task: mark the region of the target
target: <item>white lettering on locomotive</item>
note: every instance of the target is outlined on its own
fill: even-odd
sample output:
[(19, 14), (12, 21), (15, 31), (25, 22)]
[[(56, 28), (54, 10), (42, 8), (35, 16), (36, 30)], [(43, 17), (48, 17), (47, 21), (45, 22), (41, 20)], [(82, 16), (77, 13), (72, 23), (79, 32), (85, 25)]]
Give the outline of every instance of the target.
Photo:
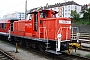
[(62, 24), (71, 24), (71, 21), (61, 20), (59, 20), (59, 23)]
[(27, 26), (29, 28), (33, 25), (30, 23), (24, 25)]

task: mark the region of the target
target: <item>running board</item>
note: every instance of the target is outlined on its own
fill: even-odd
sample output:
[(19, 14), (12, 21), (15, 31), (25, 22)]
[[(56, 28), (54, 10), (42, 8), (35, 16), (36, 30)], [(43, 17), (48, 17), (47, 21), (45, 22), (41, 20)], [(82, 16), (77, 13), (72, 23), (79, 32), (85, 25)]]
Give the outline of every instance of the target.
[(62, 54), (62, 53), (54, 51), (55, 50), (47, 50), (46, 52), (52, 53), (58, 55)]

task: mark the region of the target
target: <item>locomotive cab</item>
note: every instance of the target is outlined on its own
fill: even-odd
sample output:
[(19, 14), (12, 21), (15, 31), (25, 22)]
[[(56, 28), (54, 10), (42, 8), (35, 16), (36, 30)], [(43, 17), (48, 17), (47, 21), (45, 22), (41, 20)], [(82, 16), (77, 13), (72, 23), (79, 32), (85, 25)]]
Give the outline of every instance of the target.
[[(43, 27), (43, 20), (49, 18), (55, 18), (56, 17), (56, 13), (58, 12), (51, 10), (43, 10), (39, 11), (31, 11), (28, 13), (27, 14), (27, 19), (25, 20), (30, 21), (31, 21), (32, 27), (32, 37), (38, 37), (36, 38), (42, 37), (43, 38), (43, 36), (42, 36), (43, 32), (41, 27)], [(41, 30), (42, 34), (40, 34), (40, 36), (38, 36), (39, 34), (39, 30)]]

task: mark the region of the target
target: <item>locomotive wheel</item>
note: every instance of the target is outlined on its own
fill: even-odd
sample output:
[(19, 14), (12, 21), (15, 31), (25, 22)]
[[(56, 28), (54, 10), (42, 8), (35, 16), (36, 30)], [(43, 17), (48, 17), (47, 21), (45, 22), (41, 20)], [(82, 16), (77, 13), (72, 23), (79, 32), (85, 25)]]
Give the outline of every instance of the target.
[(43, 52), (45, 51), (45, 48), (43, 44), (39, 44), (38, 46), (40, 51)]
[(0, 40), (2, 40), (1, 34), (0, 36)]
[(21, 46), (23, 45), (23, 41), (21, 39), (19, 42), (20, 47)]
[(35, 43), (31, 43), (33, 49), (37, 48), (36, 47), (36, 44)]
[(32, 43), (30, 41), (28, 44), (29, 48), (33, 47), (32, 46)]
[(29, 47), (29, 42), (27, 41), (26, 40), (25, 45), (28, 49)]

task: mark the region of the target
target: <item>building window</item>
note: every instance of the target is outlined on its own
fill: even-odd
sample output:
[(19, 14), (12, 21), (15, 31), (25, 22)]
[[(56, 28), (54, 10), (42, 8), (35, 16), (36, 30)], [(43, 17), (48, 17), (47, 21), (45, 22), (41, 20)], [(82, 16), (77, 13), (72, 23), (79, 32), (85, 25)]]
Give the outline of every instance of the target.
[(65, 11), (67, 11), (66, 9)]
[(64, 14), (67, 15), (67, 13)]
[(70, 9), (67, 10), (70, 11)]
[(67, 14), (70, 15), (70, 13)]
[(6, 27), (6, 23), (2, 23), (2, 28), (5, 29)]
[(77, 10), (77, 6), (75, 6), (75, 10)]
[(71, 7), (69, 6), (68, 6), (69, 8)]
[(67, 8), (67, 6), (64, 7)]
[(56, 8), (57, 7), (53, 8), (56, 9)]

